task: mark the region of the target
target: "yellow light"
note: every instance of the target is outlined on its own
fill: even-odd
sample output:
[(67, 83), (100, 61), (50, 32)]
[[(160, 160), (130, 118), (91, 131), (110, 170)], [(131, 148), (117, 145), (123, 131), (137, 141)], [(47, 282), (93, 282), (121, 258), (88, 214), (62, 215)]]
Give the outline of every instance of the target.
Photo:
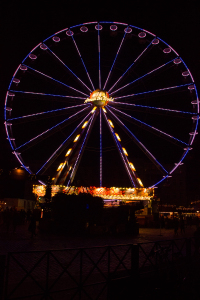
[(54, 176), (52, 179), (52, 182), (55, 178)]
[(108, 119), (109, 122), (111, 127), (114, 128), (114, 126), (111, 120)]
[(123, 151), (126, 156), (128, 156), (128, 154), (125, 148), (123, 147), (122, 146)]
[(95, 113), (93, 112), (95, 111), (97, 107), (95, 106), (91, 112), (91, 113)]
[(107, 113), (106, 109), (104, 107), (102, 108), (105, 113)]
[(65, 156), (68, 156), (70, 153), (72, 149), (71, 147), (67, 152)]
[(86, 123), (85, 121), (82, 127), (82, 129), (85, 128), (88, 122), (87, 120)]
[(120, 141), (121, 141), (120, 137), (119, 136), (116, 132), (115, 134), (117, 138), (119, 142)]
[(74, 140), (73, 142), (75, 142), (79, 139), (80, 135), (79, 133)]
[(64, 163), (61, 163), (58, 168), (57, 171), (58, 171), (62, 168), (63, 164)]
[(141, 186), (143, 187), (143, 184), (140, 178), (137, 178), (138, 181)]
[(129, 164), (130, 168), (134, 171), (136, 171), (135, 167), (134, 167), (133, 163), (129, 162)]

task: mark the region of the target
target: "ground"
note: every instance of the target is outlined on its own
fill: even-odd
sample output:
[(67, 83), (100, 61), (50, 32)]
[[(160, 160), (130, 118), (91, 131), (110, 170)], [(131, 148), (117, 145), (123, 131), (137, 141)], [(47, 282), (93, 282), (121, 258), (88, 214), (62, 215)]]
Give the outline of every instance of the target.
[(8, 234), (4, 225), (0, 225), (0, 254), (5, 254), (8, 252), (22, 251), (41, 250), (50, 250), (69, 248), (82, 248), (112, 245), (132, 244), (141, 243), (145, 243), (153, 241), (177, 239), (180, 238), (193, 237), (196, 226), (187, 227), (184, 233), (178, 232), (178, 235), (174, 236), (174, 229), (144, 228), (139, 228), (139, 235), (134, 237), (130, 235), (126, 235), (122, 234), (115, 236), (108, 235), (102, 236), (96, 236), (88, 237), (84, 236), (72, 237), (61, 235), (59, 236), (55, 234), (43, 234), (38, 231), (36, 237), (31, 238), (31, 234), (28, 230), (28, 224), (26, 224), (17, 226), (15, 234), (10, 230)]

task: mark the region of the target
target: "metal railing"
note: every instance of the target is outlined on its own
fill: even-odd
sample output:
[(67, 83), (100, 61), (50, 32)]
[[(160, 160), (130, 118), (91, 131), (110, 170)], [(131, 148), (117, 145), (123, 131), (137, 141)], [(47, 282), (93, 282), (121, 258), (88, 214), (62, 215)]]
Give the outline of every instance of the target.
[(137, 281), (139, 277), (149, 274), (161, 274), (172, 267), (188, 263), (197, 253), (194, 240), (190, 239), (181, 239), (134, 244), (87, 248), (40, 251), (18, 252), (7, 253), (9, 255), (0, 257), (0, 287), (4, 291), (0, 299), (10, 300), (13, 299), (53, 299), (112, 299), (113, 288), (117, 290), (117, 283), (125, 279), (130, 285)]

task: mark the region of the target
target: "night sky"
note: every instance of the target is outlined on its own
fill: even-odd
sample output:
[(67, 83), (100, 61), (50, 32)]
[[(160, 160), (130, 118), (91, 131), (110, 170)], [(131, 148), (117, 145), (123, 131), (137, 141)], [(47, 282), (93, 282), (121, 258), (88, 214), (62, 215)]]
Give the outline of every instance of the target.
[[(58, 31), (76, 24), (101, 20), (104, 21), (112, 21), (128, 23), (145, 29), (155, 34), (174, 48), (180, 55), (186, 63), (194, 78), (198, 91), (200, 91), (200, 57), (199, 53), (200, 43), (200, 13), (197, 1), (186, 2), (182, 1), (166, 2), (160, 1), (98, 1), (97, 4), (93, 1), (70, 1), (33, 1), (35, 2), (13, 0), (13, 1), (1, 1), (1, 27), (0, 31), (1, 45), (1, 56), (0, 54), (1, 65), (0, 72), (1, 76), (0, 85), (0, 143), (1, 147), (0, 164), (0, 168), (6, 171), (19, 166), (18, 162), (12, 152), (6, 137), (4, 126), (4, 118), (3, 114), (4, 102), (8, 86), (14, 72), (20, 63), (29, 52), (35, 46), (44, 39)], [(200, 177), (200, 162), (199, 158), (200, 142), (198, 134), (193, 145), (193, 150), (189, 153), (184, 161), (186, 166), (188, 181), (191, 189), (198, 189)]]

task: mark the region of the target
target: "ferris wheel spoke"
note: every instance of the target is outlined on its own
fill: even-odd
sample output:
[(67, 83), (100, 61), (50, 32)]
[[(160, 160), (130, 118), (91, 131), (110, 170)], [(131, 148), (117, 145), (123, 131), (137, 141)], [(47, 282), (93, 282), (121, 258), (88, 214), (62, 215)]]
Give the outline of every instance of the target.
[(88, 71), (85, 64), (81, 54), (78, 47), (73, 35), (71, 35), (73, 41), (76, 49), (80, 58), (84, 68), (86, 72), (88, 78), (91, 84), (93, 90), (95, 90), (94, 86)]
[(98, 53), (99, 67), (99, 89), (101, 89), (101, 60), (100, 45), (100, 36), (99, 23), (98, 26)]
[(8, 121), (19, 120), (21, 119), (34, 117), (41, 116), (43, 117), (45, 115), (61, 111), (64, 111), (70, 109), (77, 108), (88, 105), (86, 104), (82, 104), (78, 105), (67, 107), (62, 108), (48, 111), (41, 112), (33, 114), (27, 115), (22, 116), (8, 119)]
[(148, 45), (137, 57), (134, 61), (126, 70), (119, 78), (112, 86), (108, 91), (109, 94), (113, 89), (121, 80), (134, 65), (138, 60), (138, 59), (142, 57), (142, 56), (152, 44), (152, 40)]
[[(90, 116), (88, 120), (83, 124), (82, 129), (82, 131), (77, 136), (74, 141), (74, 145), (67, 151), (65, 161), (59, 165), (58, 169), (53, 182), (54, 182), (54, 184), (58, 182), (59, 179), (59, 184), (62, 185), (64, 184), (67, 178), (68, 177), (73, 165), (73, 153), (76, 153), (76, 149), (80, 143), (77, 141), (80, 141), (81, 137), (83, 137), (88, 124), (90, 124), (91, 120), (92, 120), (93, 116)], [(87, 125), (83, 126), (86, 122)], [(89, 115), (92, 113), (90, 112), (88, 115)], [(77, 138), (78, 136), (78, 140)], [(61, 169), (60, 167), (61, 165)], [(64, 169), (65, 167), (65, 171)], [(76, 157), (75, 158), (76, 160)]]
[(105, 90), (109, 79), (111, 74), (116, 61), (121, 48), (124, 41), (126, 34), (126, 30), (125, 32), (122, 39), (117, 52), (115, 57), (113, 63), (109, 72), (103, 88), (103, 90)]
[(143, 95), (151, 93), (162, 92), (162, 91), (171, 90), (184, 87), (192, 85), (190, 84), (192, 83), (188, 83), (186, 84), (173, 86), (159, 89), (155, 89), (155, 90), (148, 91), (132, 94), (116, 97), (114, 98), (115, 100), (120, 99), (128, 98), (132, 98), (139, 95)]
[(48, 159), (40, 168), (36, 173), (37, 174), (39, 174), (41, 170), (45, 168), (45, 170), (47, 170), (49, 166), (53, 163), (54, 159), (58, 157), (63, 151), (64, 149), (71, 140), (72, 137), (75, 133), (80, 127), (83, 123), (89, 116), (91, 113), (89, 112), (81, 121), (70, 134), (63, 142), (53, 153)]
[(141, 105), (128, 103), (122, 102), (118, 102), (114, 101), (116, 102), (110, 103), (114, 105), (119, 105), (131, 107), (138, 107), (142, 108), (147, 109), (158, 111), (168, 112), (173, 113), (185, 114), (196, 115), (196, 113), (185, 111), (176, 110), (165, 108), (156, 107), (150, 106)]
[(43, 93), (36, 92), (26, 91), (10, 90), (9, 90), (10, 92), (15, 93), (27, 94), (34, 95), (47, 96), (61, 98), (66, 98), (80, 100), (85, 100), (85, 97), (78, 97), (74, 96), (62, 95), (55, 94)]
[(155, 157), (144, 145), (130, 130), (116, 115), (117, 114), (113, 113), (111, 109), (108, 109), (108, 110), (114, 117), (118, 122), (121, 127), (122, 125), (123, 130), (128, 134), (135, 143), (143, 152), (157, 167), (160, 171), (168, 174), (168, 172), (163, 166)]
[(31, 70), (43, 76), (56, 82), (70, 89), (79, 93), (88, 97), (88, 95), (79, 90), (64, 83), (44, 73), (42, 73), (42, 72), (31, 67), (26, 65), (23, 66), (25, 66)]
[[(140, 120), (135, 118), (134, 117), (123, 112), (113, 107), (111, 108), (116, 111), (116, 112), (121, 114), (125, 117), (127, 117), (131, 119), (135, 122), (137, 123), (135, 124), (139, 124), (149, 129), (154, 133), (155, 132), (161, 136), (169, 138), (170, 141), (178, 142), (184, 145), (188, 146), (188, 143), (186, 143), (183, 141), (163, 131)], [(112, 107), (108, 106), (106, 106), (110, 108)]]
[(130, 82), (118, 89), (110, 93), (110, 95), (111, 95), (127, 87), (140, 80), (153, 73), (161, 69), (167, 65), (174, 61), (174, 59), (171, 60), (167, 62), (168, 63), (163, 64), (160, 66), (152, 70), (141, 76), (137, 78), (131, 82)]
[(89, 125), (88, 126), (88, 127), (85, 137), (81, 146), (81, 148), (79, 152), (74, 165), (69, 179), (67, 185), (68, 186), (73, 182), (76, 172), (78, 165), (82, 156), (85, 144), (86, 144), (90, 133), (93, 125), (94, 125), (94, 121), (97, 114), (97, 111), (95, 111), (95, 113), (93, 115)]
[(102, 110), (100, 107), (100, 114), (99, 112), (100, 118), (100, 187), (102, 187)]
[(75, 78), (83, 85), (91, 92), (93, 91), (78, 77), (65, 63), (52, 51), (49, 47), (44, 44), (54, 57), (56, 57), (56, 58), (69, 72), (74, 75)]
[[(79, 114), (89, 108), (87, 107), (83, 109), (67, 118), (60, 122), (48, 129), (44, 131), (38, 135), (34, 137), (28, 141), (17, 147), (15, 150), (17, 150), (23, 147), (45, 135), (50, 133), (53, 134), (52, 131), (53, 129), (57, 129), (58, 127), (58, 126), (62, 125), (67, 121), (73, 118)], [(65, 125), (66, 127), (66, 124)]]
[(114, 131), (110, 124), (110, 123), (104, 111), (103, 110), (103, 114), (106, 121), (109, 129), (114, 140), (118, 150), (121, 158), (123, 162), (125, 169), (131, 182), (132, 186), (136, 187), (136, 185), (135, 180), (134, 180), (132, 175), (128, 166), (127, 159), (125, 159), (121, 145), (118, 140)]

